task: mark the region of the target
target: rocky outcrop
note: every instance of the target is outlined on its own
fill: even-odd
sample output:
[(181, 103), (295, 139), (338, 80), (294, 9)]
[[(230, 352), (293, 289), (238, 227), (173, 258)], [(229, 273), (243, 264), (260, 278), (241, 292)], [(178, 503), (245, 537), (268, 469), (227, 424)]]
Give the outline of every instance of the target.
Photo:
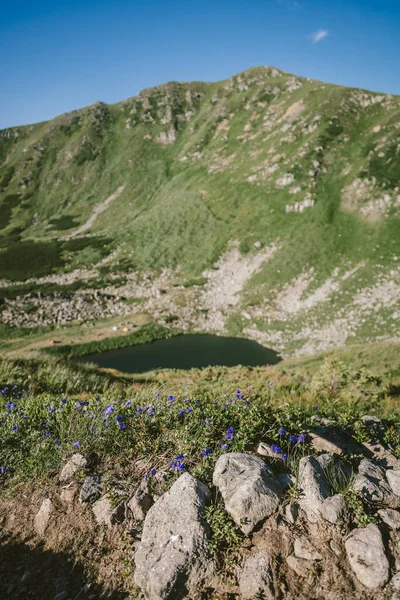
[(219, 488), (225, 504), (225, 508), (244, 533), (248, 534), (260, 523), (276, 511), (282, 495), (282, 487), (270, 468), (259, 458), (248, 454), (234, 453), (221, 455), (216, 464), (213, 476), (213, 484)]
[(209, 555), (207, 538), (208, 530), (205, 520), (205, 507), (210, 495), (208, 488), (188, 473), (184, 473), (172, 486), (169, 491), (159, 498), (146, 515), (141, 542), (135, 556), (136, 569), (134, 578), (147, 600), (177, 600), (188, 597), (191, 592), (202, 587), (205, 582), (209, 583), (213, 573), (213, 564)]

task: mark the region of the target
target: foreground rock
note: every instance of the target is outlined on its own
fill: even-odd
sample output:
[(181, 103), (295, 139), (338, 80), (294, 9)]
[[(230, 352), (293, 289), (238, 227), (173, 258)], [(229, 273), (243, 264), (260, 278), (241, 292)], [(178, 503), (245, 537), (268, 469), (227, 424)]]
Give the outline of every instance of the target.
[(388, 470), (386, 473), (386, 476), (390, 486), (394, 494), (398, 497), (400, 497), (400, 469), (399, 467), (392, 470)]
[(34, 529), (38, 535), (43, 536), (49, 523), (51, 515), (54, 509), (53, 505), (50, 499), (48, 498), (43, 500), (42, 504), (38, 512), (35, 517), (34, 522)]
[(115, 507), (112, 502), (110, 496), (107, 494), (101, 498), (94, 503), (92, 507), (93, 512), (95, 516), (97, 523), (101, 525), (106, 525), (110, 527), (115, 524), (121, 523), (124, 519), (125, 513), (125, 509), (123, 503)]
[(272, 574), (270, 566), (270, 562), (268, 554), (264, 551), (260, 551), (246, 559), (239, 581), (239, 589), (243, 600), (249, 600), (257, 597), (257, 594), (266, 600), (273, 600), (275, 596), (273, 591)]
[(81, 502), (88, 502), (96, 500), (101, 494), (102, 486), (102, 480), (99, 475), (93, 474), (95, 475), (90, 475), (85, 479), (80, 492), (79, 498)]
[(368, 459), (364, 459), (360, 462), (358, 473), (354, 482), (354, 489), (360, 491), (364, 496), (368, 502), (382, 504), (396, 509), (400, 504), (400, 498), (395, 495), (390, 483), (389, 474), (395, 472), (390, 470), (386, 471)]
[[(310, 523), (315, 523), (319, 521), (322, 515), (324, 502), (330, 495), (330, 489), (320, 460), (319, 460), (312, 456), (301, 458), (299, 466), (299, 487), (300, 493), (299, 504), (306, 514)], [(319, 459), (323, 459), (324, 456), (331, 458), (329, 455), (322, 455)]]
[(366, 587), (370, 589), (376, 589), (386, 584), (389, 578), (389, 565), (380, 531), (376, 524), (371, 524), (366, 527), (354, 530), (349, 536), (345, 542), (345, 548), (350, 565), (358, 580)]
[(230, 453), (221, 456), (216, 463), (213, 478), (214, 485), (218, 487), (223, 497), (226, 509), (245, 534), (249, 534), (258, 524), (275, 512), (279, 505), (282, 494), (282, 487), (269, 467), (259, 458), (248, 454)]
[(149, 493), (146, 485), (142, 484), (136, 491), (129, 501), (128, 500), (127, 506), (131, 512), (134, 520), (138, 522), (142, 522), (145, 518), (148, 511), (154, 503), (152, 496)]
[(173, 485), (169, 491), (159, 498), (146, 515), (141, 542), (135, 556), (136, 568), (135, 579), (145, 596), (146, 600), (177, 600), (185, 598), (210, 580), (213, 572), (213, 564), (209, 556), (207, 538), (208, 530), (205, 520), (205, 505), (210, 496), (208, 488), (188, 473), (184, 473)]
[(378, 510), (378, 514), (384, 523), (392, 529), (396, 530), (400, 529), (400, 512), (390, 508)]
[(71, 458), (66, 464), (63, 468), (60, 474), (59, 479), (60, 483), (65, 483), (71, 480), (72, 478), (78, 470), (82, 469), (86, 466), (87, 462), (86, 458), (80, 453), (75, 453)]

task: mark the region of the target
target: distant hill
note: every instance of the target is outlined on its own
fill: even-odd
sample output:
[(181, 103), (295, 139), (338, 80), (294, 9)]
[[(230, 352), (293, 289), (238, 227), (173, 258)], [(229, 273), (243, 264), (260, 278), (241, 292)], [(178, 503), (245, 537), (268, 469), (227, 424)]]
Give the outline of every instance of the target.
[[(400, 340), (400, 97), (338, 86), (294, 76), (270, 67), (258, 67), (217, 83), (168, 83), (111, 106), (100, 102), (47, 122), (0, 131), (0, 274), (4, 303), (0, 317), (4, 323), (31, 326), (87, 318), (94, 305), (97, 316), (145, 311), (159, 321), (173, 320), (175, 326), (193, 330), (225, 332), (251, 337), (288, 355), (307, 354), (332, 347), (378, 339)], [(39, 304), (33, 294), (44, 292)], [(65, 316), (65, 302), (69, 302), (69, 317)]]

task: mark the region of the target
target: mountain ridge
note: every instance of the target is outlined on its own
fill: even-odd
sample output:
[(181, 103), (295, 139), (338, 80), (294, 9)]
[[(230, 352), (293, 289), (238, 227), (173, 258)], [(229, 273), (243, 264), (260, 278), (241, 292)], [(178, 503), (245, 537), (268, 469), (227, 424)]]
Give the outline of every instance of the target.
[[(43, 123), (0, 131), (0, 214), (4, 226), (0, 231), (0, 272), (7, 310), (2, 310), (2, 321), (11, 324), (52, 324), (49, 314), (40, 321), (27, 310), (32, 304), (25, 281), (35, 279), (31, 285), (44, 290), (50, 277), (58, 284), (73, 277), (87, 297), (91, 287), (86, 271), (104, 282), (97, 290), (123, 298), (115, 304), (125, 314), (137, 301), (137, 309), (147, 311), (158, 321), (175, 315), (181, 328), (250, 336), (289, 355), (317, 351), (355, 341), (400, 338), (398, 319), (400, 287), (399, 260), (400, 170), (400, 97), (333, 85), (285, 73), (273, 67), (255, 67), (220, 82), (168, 82), (115, 104), (95, 103)], [(16, 301), (16, 289), (23, 299)]]

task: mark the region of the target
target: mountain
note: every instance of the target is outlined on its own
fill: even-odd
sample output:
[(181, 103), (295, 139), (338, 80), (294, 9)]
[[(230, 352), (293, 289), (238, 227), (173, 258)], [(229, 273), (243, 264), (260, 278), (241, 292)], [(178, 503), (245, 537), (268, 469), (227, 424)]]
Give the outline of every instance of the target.
[(3, 324), (29, 327), (123, 314), (146, 314), (184, 329), (246, 335), (289, 356), (378, 339), (399, 340), (400, 292), (400, 97), (333, 85), (291, 75), (270, 67), (258, 67), (217, 83), (170, 83), (143, 91), (137, 96), (111, 106), (100, 102), (40, 124), (0, 130), (0, 268)]

